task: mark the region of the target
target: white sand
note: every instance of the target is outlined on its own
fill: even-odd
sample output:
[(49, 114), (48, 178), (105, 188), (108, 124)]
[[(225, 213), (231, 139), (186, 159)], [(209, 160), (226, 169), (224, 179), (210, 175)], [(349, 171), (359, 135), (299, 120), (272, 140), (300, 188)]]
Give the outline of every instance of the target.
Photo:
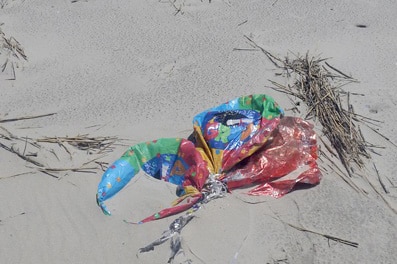
[[(395, 89), (397, 81), (397, 3), (393, 0), (308, 1), (275, 0), (214, 0), (210, 3), (198, 0), (176, 0), (182, 11), (175, 16), (175, 9), (168, 1), (146, 0), (91, 0), (72, 3), (67, 0), (8, 0), (8, 4), (0, 12), (1, 28), (7, 37), (13, 36), (21, 43), (29, 60), (16, 69), (16, 81), (0, 79), (0, 119), (57, 112), (51, 117), (0, 124), (17, 136), (34, 138), (86, 134), (97, 136), (116, 136), (130, 140), (126, 145), (162, 137), (187, 137), (191, 130), (191, 118), (199, 112), (238, 96), (263, 92), (274, 97), (283, 108), (291, 108), (291, 103), (286, 96), (265, 87), (274, 76), (274, 67), (260, 51), (233, 51), (234, 48), (251, 48), (243, 36), (248, 35), (264, 48), (277, 55), (308, 52), (329, 59), (331, 64), (358, 79), (360, 83), (347, 85), (345, 90), (365, 94), (351, 99), (357, 113), (384, 121), (378, 131), (397, 144), (396, 122), (397, 100)], [(293, 192), (278, 200), (267, 197), (249, 197), (238, 191), (205, 206), (182, 232), (185, 257), (179, 256), (175, 264), (190, 258), (194, 263), (394, 263), (397, 258), (397, 216), (359, 175), (352, 179), (369, 194), (357, 194), (332, 171), (325, 173), (321, 184), (313, 188)], [(0, 201), (0, 263), (166, 263), (169, 256), (169, 243), (165, 244), (148, 253), (137, 255), (138, 249), (158, 238), (174, 217), (138, 226), (125, 224), (122, 220), (136, 221), (170, 204), (175, 197), (172, 186), (140, 175), (128, 188), (108, 203), (115, 215), (105, 217), (95, 203), (95, 193), (102, 173), (90, 174), (67, 172), (58, 180), (40, 172), (7, 178), (18, 173), (35, 172), (35, 166), (0, 148)], [(373, 184), (393, 206), (397, 208), (396, 148), (368, 129), (362, 128), (367, 140), (387, 148), (377, 150), (382, 156), (374, 155), (365, 172)], [(77, 167), (94, 157), (71, 147), (72, 161), (63, 149), (54, 144), (46, 147), (55, 149), (60, 161), (46, 151), (27, 145), (26, 152), (39, 152), (37, 160), (50, 167)], [(359, 243), (358, 249), (332, 241), (321, 236), (296, 230), (275, 219), (276, 217), (294, 225)], [(127, 146), (118, 146), (100, 161), (112, 162), (124, 152)], [(390, 194), (384, 194), (372, 166), (374, 161)], [(265, 202), (257, 204), (243, 203), (240, 199)], [(367, 28), (358, 28), (355, 24), (365, 24)], [(10, 142), (0, 139), (5, 144)]]

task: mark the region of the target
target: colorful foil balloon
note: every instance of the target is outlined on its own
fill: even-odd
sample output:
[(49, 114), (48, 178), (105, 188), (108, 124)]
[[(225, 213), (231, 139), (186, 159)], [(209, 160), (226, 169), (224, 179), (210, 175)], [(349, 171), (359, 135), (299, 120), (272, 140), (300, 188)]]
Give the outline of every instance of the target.
[(258, 184), (249, 194), (254, 195), (270, 195), (274, 197), (280, 197), (292, 190), (297, 183), (301, 183), (314, 185), (319, 183), (321, 175), (316, 163), (317, 155), (317, 144), (313, 126), (300, 118), (288, 117), (283, 116), (283, 111), (271, 97), (261, 94), (237, 98), (221, 105), (207, 110), (195, 116), (193, 120), (194, 131), (190, 139), (174, 138), (163, 138), (135, 145), (131, 147), (116, 161), (106, 170), (98, 187), (97, 196), (97, 202), (105, 214), (111, 215), (104, 202), (118, 193), (141, 170), (154, 178), (176, 184), (178, 199), (174, 202), (172, 207), (162, 210), (142, 220), (141, 223), (158, 219), (184, 211), (190, 208), (203, 198), (202, 190), (210, 175), (225, 184), (229, 190), (253, 184)]

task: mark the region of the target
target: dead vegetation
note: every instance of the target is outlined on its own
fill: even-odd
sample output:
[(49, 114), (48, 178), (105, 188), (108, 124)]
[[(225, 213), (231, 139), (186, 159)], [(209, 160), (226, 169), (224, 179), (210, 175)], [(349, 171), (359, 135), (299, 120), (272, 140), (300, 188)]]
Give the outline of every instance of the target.
[[(376, 145), (366, 141), (361, 130), (361, 126), (366, 126), (394, 146), (396, 145), (376, 130), (373, 126), (377, 126), (383, 122), (356, 114), (349, 98), (354, 95), (365, 96), (362, 94), (346, 92), (341, 87), (358, 81), (329, 64), (326, 59), (311, 57), (308, 53), (304, 56), (296, 55), (292, 58), (288, 57), (280, 58), (272, 54), (258, 45), (250, 38), (245, 36), (254, 50), (263, 52), (270, 61), (281, 71), (275, 75), (287, 77), (292, 82), (285, 85), (269, 80), (272, 84), (271, 88), (279, 92), (287, 94), (292, 102), (296, 105), (302, 103), (306, 105), (307, 112), (303, 119), (311, 119), (321, 124), (323, 136), (328, 140), (319, 137), (325, 149), (320, 151), (320, 157), (328, 160), (328, 168), (339, 176), (357, 192), (368, 193), (354, 182), (353, 174), (362, 176), (376, 193), (383, 199), (392, 211), (397, 212), (373, 183), (363, 172), (370, 161), (371, 157), (370, 153), (377, 153), (374, 149), (386, 147)], [(387, 191), (374, 164), (375, 169), (380, 185), (387, 195)], [(331, 156), (338, 158), (345, 170), (340, 169)], [(289, 110), (299, 111), (297, 106)], [(251, 49), (235, 49), (239, 50), (253, 50)]]
[[(41, 172), (55, 178), (60, 178), (60, 173), (76, 172), (83, 173), (98, 173), (98, 171), (103, 171), (107, 169), (107, 163), (98, 161), (112, 151), (116, 142), (121, 141), (117, 137), (101, 136), (90, 136), (87, 134), (71, 137), (67, 136), (63, 137), (47, 137), (34, 139), (29, 137), (19, 137), (4, 127), (0, 125), (0, 148), (9, 152), (26, 161), (31, 166), (27, 166), (31, 171), (5, 177), (2, 177), (1, 179), (25, 175), (29, 173), (34, 173)], [(20, 117), (16, 118), (0, 119), (0, 124), (50, 116), (56, 113)], [(69, 163), (74, 164), (74, 158), (76, 151), (81, 155), (85, 155), (89, 160), (77, 166), (73, 166), (63, 165)], [(53, 166), (48, 166), (49, 156), (55, 157), (56, 161), (51, 163), (61, 163), (61, 167)], [(54, 144), (59, 147), (56, 151), (50, 146)], [(41, 157), (45, 157), (45, 160), (40, 160)], [(71, 148), (75, 148), (74, 152)]]
[[(276, 57), (256, 44), (252, 39), (246, 37), (254, 47), (261, 50), (277, 68), (283, 71), (277, 75), (284, 75), (294, 80), (292, 84), (283, 85), (274, 81), (270, 80), (273, 89), (291, 96), (295, 104), (300, 104), (297, 100), (306, 104), (308, 109), (304, 119), (313, 119), (321, 124), (323, 133), (329, 141), (332, 147), (328, 146), (326, 142), (321, 140), (331, 154), (337, 155), (350, 177), (354, 171), (352, 163), (363, 169), (365, 162), (362, 160), (370, 158), (368, 147), (376, 147), (364, 140), (359, 123), (368, 121), (381, 122), (373, 119), (366, 118), (355, 113), (353, 106), (350, 102), (350, 93), (346, 93), (342, 90), (342, 86), (352, 82), (356, 82), (356, 80), (327, 63), (325, 59), (310, 57), (308, 53), (304, 56), (297, 55), (292, 60), (288, 57), (283, 59)], [(346, 96), (346, 103), (347, 107), (344, 108), (341, 97)]]
[(13, 37), (6, 37), (5, 33), (2, 31), (1, 26), (4, 24), (0, 24), (0, 74), (7, 75), (6, 80), (15, 80), (16, 78), (15, 68), (20, 67), (20, 61), (27, 61), (27, 57), (21, 44)]
[(67, 143), (72, 146), (80, 150), (86, 151), (90, 154), (100, 154), (106, 152), (112, 151), (112, 146), (118, 139), (115, 137), (91, 137), (87, 134), (83, 135), (79, 135), (74, 137), (47, 137), (35, 140), (38, 142), (56, 143), (62, 146), (66, 149), (64, 143)]

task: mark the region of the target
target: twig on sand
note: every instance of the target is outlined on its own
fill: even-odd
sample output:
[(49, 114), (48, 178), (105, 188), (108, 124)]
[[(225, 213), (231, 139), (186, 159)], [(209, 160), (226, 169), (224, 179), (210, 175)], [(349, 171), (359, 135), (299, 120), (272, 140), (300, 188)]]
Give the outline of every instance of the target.
[(269, 215), (272, 218), (299, 231), (306, 232), (322, 236), (330, 240), (350, 246), (357, 248), (359, 244), (356, 242), (354, 242), (336, 237), (331, 235), (325, 234), (312, 230), (299, 226), (289, 223), (283, 220), (277, 216), (277, 217)]
[[(10, 65), (12, 74), (12, 77), (7, 79), (8, 80), (15, 80), (16, 78), (15, 69), (15, 65), (18, 65), (15, 59), (18, 60), (24, 59), (23, 60), (27, 61), (27, 57), (25, 54), (21, 44), (13, 37), (11, 37), (7, 38), (3, 32), (0, 27), (0, 55), (4, 53), (6, 55), (1, 57), (4, 59), (4, 63), (2, 62), (1, 68), (1, 72), (4, 72), (7, 68), (8, 65)], [(7, 1), (1, 1), (0, 3), (0, 7), (4, 7), (7, 3)], [(4, 24), (0, 24), (1, 27)]]
[[(90, 152), (97, 151), (98, 154), (109, 150), (111, 145), (118, 139), (114, 137), (88, 137), (87, 135), (79, 136), (71, 138), (67, 137), (61, 138), (57, 137), (49, 138), (39, 139), (32, 143), (33, 140), (27, 137), (19, 138), (9, 132), (5, 129), (2, 129), (6, 132), (6, 135), (0, 134), (1, 138), (8, 140), (24, 140), (24, 149), (22, 153), (11, 145), (10, 147), (0, 142), (0, 147), (16, 155), (26, 161), (33, 164), (38, 167), (37, 170), (50, 176), (59, 179), (56, 173), (69, 171), (83, 173), (98, 173), (95, 171), (99, 169), (104, 170), (108, 163), (103, 162), (98, 162), (97, 160), (104, 157), (107, 154), (104, 154), (99, 157), (94, 158), (87, 162), (83, 163), (80, 167), (62, 168), (46, 167), (41, 163), (31, 158), (32, 154), (28, 153), (25, 154), (27, 145), (28, 143), (40, 148), (43, 147), (36, 142), (57, 143), (67, 151), (72, 159), (72, 154), (65, 145), (64, 141), (81, 150), (89, 150)], [(49, 150), (59, 161), (59, 158), (53, 149)], [(19, 176), (27, 173), (23, 173), (2, 178), (1, 179)], [(95, 167), (92, 166), (88, 167), (86, 166), (91, 163), (95, 163)]]
[(91, 170), (95, 170), (99, 168), (96, 167), (78, 167), (74, 168), (44, 168), (39, 170), (42, 170), (56, 172), (63, 172), (67, 171), (80, 172), (91, 173), (95, 173), (95, 172)]
[(50, 113), (48, 114), (39, 115), (31, 116), (27, 116), (14, 118), (4, 119), (0, 119), (0, 123), (12, 122), (17, 121), (25, 120), (38, 118), (51, 116), (57, 114), (55, 113)]
[(26, 213), (27, 212), (22, 212), (15, 215), (9, 216), (8, 217), (4, 219), (0, 219), (0, 223), (4, 221), (5, 220), (6, 220), (17, 217), (18, 216), (25, 215)]
[(383, 182), (380, 177), (379, 172), (374, 162), (373, 165), (373, 166), (378, 178), (378, 180), (381, 186), (385, 193), (389, 193), (389, 192), (386, 187), (384, 183)]
[(397, 214), (397, 210), (385, 197), (382, 193), (380, 193), (373, 183), (370, 181), (368, 177), (364, 175), (364, 178), (375, 192), (385, 203), (389, 208), (390, 209), (396, 214)]
[[(107, 163), (96, 161), (107, 154), (102, 155), (82, 164), (80, 167), (62, 168), (45, 167), (43, 164), (29, 157), (32, 156), (37, 156), (37, 154), (26, 153), (27, 145), (30, 144), (40, 149), (43, 147), (40, 143), (56, 143), (66, 151), (72, 160), (72, 154), (64, 143), (67, 143), (81, 150), (86, 150), (91, 154), (95, 151), (97, 155), (106, 151), (111, 151), (113, 144), (119, 139), (115, 137), (90, 137), (87, 135), (79, 135), (75, 137), (48, 137), (41, 139), (33, 139), (26, 137), (21, 138), (11, 133), (4, 127), (0, 126), (0, 138), (12, 142), (10, 147), (0, 142), (0, 147), (16, 155), (22, 159), (37, 166), (36, 170), (58, 179), (61, 179), (56, 173), (69, 171), (83, 173), (95, 173), (99, 169), (103, 170)], [(51, 116), (57, 113), (50, 113), (47, 114), (4, 119), (0, 119), (0, 123), (12, 122), (17, 121)], [(24, 145), (23, 151), (21, 152), (13, 146), (15, 140), (23, 141)], [(55, 156), (58, 161), (61, 160), (52, 148), (48, 151)], [(0, 179), (9, 178), (27, 174), (27, 173), (18, 174), (1, 178)], [(94, 162), (96, 167), (87, 167), (88, 164)]]
[(240, 26), (248, 22), (248, 20), (244, 20), (244, 21), (239, 23), (237, 26)]
[[(330, 235), (321, 233), (316, 231), (305, 228), (304, 227), (295, 225), (287, 222), (283, 220), (274, 212), (272, 213), (276, 216), (268, 215), (268, 216), (280, 222), (285, 225), (287, 225), (299, 231), (306, 232), (321, 236), (327, 238), (328, 240), (332, 240), (336, 242), (340, 243), (357, 248), (360, 245), (356, 242), (355, 242), (339, 238), (335, 236)], [(296, 202), (294, 201), (297, 207), (297, 208), (299, 212), (299, 208)]]
[(377, 134), (383, 138), (395, 147), (397, 147), (397, 145), (391, 141), (388, 137), (385, 136), (375, 129), (365, 123), (364, 123), (365, 125)]
[(102, 169), (102, 164), (105, 164), (105, 162), (98, 162), (97, 160), (102, 158), (106, 156), (104, 155), (97, 157), (84, 163), (83, 164), (82, 166), (88, 165), (89, 163), (93, 162), (101, 166)]
[(174, 15), (176, 16), (178, 13), (181, 13), (183, 16), (182, 5), (180, 5), (179, 8), (177, 7), (175, 3), (177, 1), (175, 0), (169, 0), (169, 2), (175, 9), (176, 10)]
[(352, 77), (347, 75), (348, 74), (345, 74), (341, 71), (332, 66), (325, 61), (323, 62), (330, 68), (338, 73), (342, 75), (346, 78), (349, 79), (353, 79)]
[[(8, 146), (0, 142), (0, 147), (16, 155), (22, 159), (39, 167), (43, 167), (45, 166), (41, 163), (37, 161), (30, 158), (29, 156), (36, 156), (26, 152), (28, 142), (29, 144), (39, 148), (41, 147), (29, 138), (28, 137), (20, 138), (14, 135), (6, 129), (0, 125), (0, 129), (5, 132), (5, 134), (1, 133), (0, 134), (0, 138), (2, 138), (8, 140), (19, 140), (24, 142), (24, 148), (22, 153), (11, 145), (11, 147)], [(4, 122), (8, 122), (21, 120), (35, 118), (51, 115), (53, 114), (46, 114), (48, 115), (32, 116), (19, 118), (15, 118), (7, 119), (0, 120), (0, 123)]]
[(102, 171), (106, 171), (106, 170), (108, 167), (108, 163), (106, 162), (95, 161), (94, 163), (98, 164), (100, 167)]
[(29, 171), (29, 172), (20, 173), (8, 176), (2, 177), (0, 177), (0, 180), (11, 178), (12, 178), (25, 175), (30, 174), (34, 174), (37, 172), (33, 171)]
[(331, 169), (345, 182), (354, 190), (359, 193), (364, 191), (358, 187), (352, 180), (351, 178), (346, 176), (346, 175), (338, 165), (324, 152), (320, 150), (320, 155), (324, 157), (331, 163), (332, 167), (330, 165), (330, 169)]
[(119, 139), (115, 137), (91, 137), (86, 134), (84, 135), (80, 135), (73, 137), (46, 137), (41, 139), (37, 139), (37, 142), (55, 143), (60, 144), (71, 156), (70, 152), (63, 143), (67, 143), (81, 150), (96, 152), (99, 154), (111, 149), (111, 146)]
[(5, 79), (8, 80), (16, 80), (16, 76), (14, 63), (12, 62), (7, 58), (1, 67), (1, 71), (4, 72), (9, 64), (11, 65), (11, 67), (12, 77)]
[(70, 171), (74, 172), (87, 173), (91, 173), (95, 174), (98, 167), (78, 167), (76, 168), (40, 168), (38, 169), (39, 171), (50, 175), (54, 177), (59, 178), (59, 177), (54, 175), (53, 173), (66, 172)]
[(14, 147), (9, 147), (1, 143), (0, 142), (0, 147), (16, 155), (24, 160), (33, 164), (39, 167), (44, 167), (44, 165), (39, 162), (36, 161), (22, 154), (18, 151), (13, 148)]
[(19, 42), (13, 37), (11, 37), (7, 39), (2, 31), (0, 29), (0, 37), (1, 37), (0, 41), (3, 43), (1, 48), (10, 50), (11, 54), (15, 57), (19, 59), (21, 58), (25, 60), (27, 60), (27, 56), (25, 55), (24, 50)]
[(289, 226), (300, 231), (306, 232), (322, 236), (330, 240), (340, 243), (357, 248), (359, 244), (356, 242), (354, 242), (336, 237), (331, 235), (323, 234), (322, 233), (307, 229), (302, 227), (296, 226), (292, 224), (285, 222), (279, 219), (280, 221)]

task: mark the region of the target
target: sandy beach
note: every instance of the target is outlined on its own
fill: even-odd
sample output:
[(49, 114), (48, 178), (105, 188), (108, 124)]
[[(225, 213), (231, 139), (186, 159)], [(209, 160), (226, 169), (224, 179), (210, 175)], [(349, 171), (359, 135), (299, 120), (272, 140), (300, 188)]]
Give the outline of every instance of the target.
[[(325, 59), (342, 72), (358, 80), (344, 86), (356, 113), (372, 120), (372, 129), (365, 125), (360, 126), (365, 139), (376, 146), (362, 169), (355, 170), (349, 179), (358, 189), (354, 190), (341, 176), (345, 172), (339, 160), (334, 158), (334, 165), (320, 156), (318, 162), (324, 176), (318, 186), (294, 191), (279, 199), (265, 196), (248, 196), (244, 188), (228, 193), (226, 197), (212, 201), (199, 210), (181, 234), (183, 251), (172, 263), (395, 263), (397, 259), (397, 176), (395, 172), (397, 156), (397, 96), (395, 91), (397, 80), (397, 4), (394, 0), (304, 1), (278, 0), (211, 0), (142, 1), (66, 0), (0, 0), (0, 29), (5, 39), (15, 39), (27, 58), (16, 57), (0, 43), (0, 72), (0, 198), (0, 263), (167, 263), (170, 253), (169, 242), (159, 246), (150, 252), (139, 253), (139, 249), (159, 238), (176, 217), (171, 217), (139, 225), (131, 224), (169, 205), (175, 198), (175, 186), (140, 173), (125, 189), (107, 203), (113, 216), (104, 216), (94, 198), (105, 167), (120, 157), (129, 146), (158, 138), (171, 137), (187, 138), (193, 130), (192, 119), (198, 113), (240, 96), (254, 94), (265, 94), (273, 97), (289, 116), (305, 117), (307, 109), (303, 104), (299, 106), (300, 112), (293, 111), (294, 99), (271, 88), (270, 79), (285, 84), (290, 80), (275, 74), (280, 72), (258, 47), (254, 47), (248, 38), (265, 50), (281, 58), (307, 54)], [(59, 141), (67, 137), (103, 139), (102, 144), (113, 143), (106, 151)], [(310, 119), (319, 138), (323, 137), (321, 124)], [(357, 246), (348, 245), (332, 238), (355, 242)]]

